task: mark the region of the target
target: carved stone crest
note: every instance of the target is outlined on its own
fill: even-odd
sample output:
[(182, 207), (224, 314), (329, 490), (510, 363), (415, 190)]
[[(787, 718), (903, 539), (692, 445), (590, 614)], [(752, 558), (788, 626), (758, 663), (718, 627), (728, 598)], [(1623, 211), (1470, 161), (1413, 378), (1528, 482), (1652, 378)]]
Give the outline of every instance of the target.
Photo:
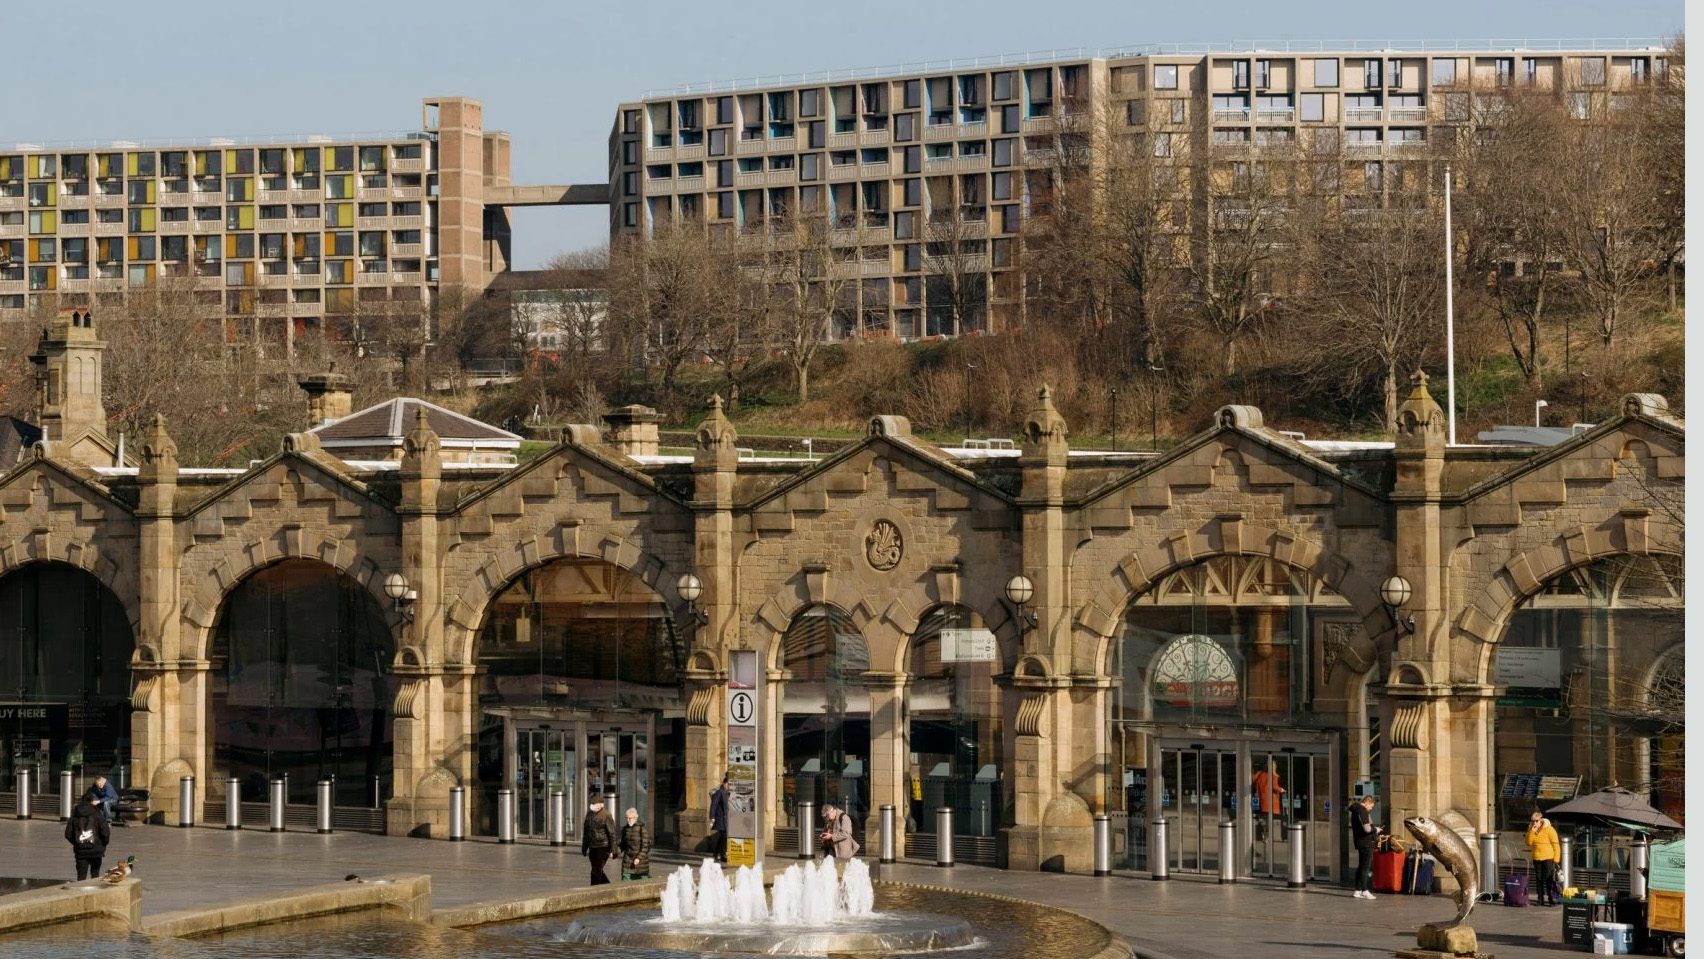
[(890, 521), (884, 519), (875, 521), (865, 539), (866, 557), (871, 566), (879, 571), (888, 571), (896, 568), (902, 558), (904, 545), (901, 532), (897, 525)]
[(1335, 670), (1349, 646), (1354, 634), (1355, 628), (1353, 623), (1324, 623), (1322, 645), (1324, 681), (1329, 684)]

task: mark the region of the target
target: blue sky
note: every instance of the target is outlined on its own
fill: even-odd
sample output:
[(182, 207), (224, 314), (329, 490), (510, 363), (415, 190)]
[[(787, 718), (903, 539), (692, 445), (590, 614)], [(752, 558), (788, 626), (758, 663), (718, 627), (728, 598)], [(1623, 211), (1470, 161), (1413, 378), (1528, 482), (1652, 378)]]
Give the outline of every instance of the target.
[[(0, 143), (404, 130), (418, 127), (421, 97), (463, 94), (484, 100), (487, 126), (512, 133), (515, 182), (605, 181), (607, 138), (616, 104), (678, 83), (1016, 52), (1168, 42), (1307, 39), (1544, 39), (1666, 37), (1683, 29), (1682, 0), (1433, 0), (1407, 4), (1221, 0), (1207, 5), (1109, 0), (912, 0), (679, 2), (672, 0), (615, 3), (411, 0), (405, 3), (308, 0), (250, 5), (183, 0), (152, 5), (86, 0), (71, 7), (51, 3), (9, 4), (0, 34), (8, 35), (9, 94), (0, 113)], [(516, 265), (534, 267), (558, 252), (601, 242), (608, 227), (602, 208), (521, 210), (515, 216)]]

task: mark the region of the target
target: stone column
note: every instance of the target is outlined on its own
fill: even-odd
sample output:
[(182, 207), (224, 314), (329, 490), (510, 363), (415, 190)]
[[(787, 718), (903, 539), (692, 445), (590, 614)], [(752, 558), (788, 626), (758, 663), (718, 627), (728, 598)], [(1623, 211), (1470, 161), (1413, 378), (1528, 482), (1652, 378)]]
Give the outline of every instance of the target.
[[(1394, 453), (1396, 476), (1391, 498), (1395, 509), (1395, 573), (1410, 582), (1413, 592), (1404, 612), (1412, 614), (1414, 631), (1407, 635), (1393, 623), (1393, 672), (1385, 688), (1387, 779), (1384, 798), (1387, 821), (1394, 824), (1412, 815), (1439, 816), (1455, 806), (1444, 791), (1450, 780), (1451, 737), (1458, 732), (1451, 720), (1450, 696), (1448, 568), (1445, 561), (1440, 508), (1446, 441), (1444, 412), (1427, 390), (1425, 373), (1415, 374), (1413, 389), (1398, 411)], [(1472, 817), (1471, 808), (1459, 810)]]
[[(910, 677), (904, 673), (867, 671), (863, 679), (870, 697), (871, 749), (867, 773), (869, 785), (868, 809), (864, 810), (866, 846), (874, 847), (879, 838), (879, 808), (887, 803), (895, 806), (898, 826), (896, 830), (896, 854), (903, 857), (905, 836), (903, 826), (905, 813), (909, 806), (907, 776), (909, 731), (907, 719), (906, 700)], [(875, 849), (869, 849), (865, 855), (874, 855)], [(933, 810), (925, 810), (925, 815), (933, 815)]]
[[(131, 721), (132, 749), (130, 783), (154, 791), (153, 808), (169, 814), (169, 821), (175, 821), (177, 797), (176, 780), (161, 794), (154, 778), (168, 767), (183, 768), (172, 760), (189, 759), (191, 775), (200, 764), (199, 753), (185, 753), (180, 722), (167, 723), (168, 712), (175, 718), (186, 705), (196, 718), (205, 712), (202, 703), (183, 703), (176, 668), (180, 660), (193, 655), (180, 648), (181, 629), (174, 506), (178, 473), (177, 448), (166, 430), (164, 417), (157, 414), (142, 445), (138, 476), (138, 590), (139, 630), (132, 666), (135, 681)], [(197, 775), (197, 789), (206, 790), (205, 776)]]
[[(705, 622), (687, 624), (694, 630), (690, 662), (702, 665), (689, 673), (693, 706), (687, 729), (686, 800), (677, 825), (682, 849), (698, 849), (709, 836), (708, 798), (726, 771), (727, 746), (721, 693), (727, 678), (726, 650), (749, 647), (749, 638), (740, 634), (737, 575), (734, 561), (733, 522), (733, 490), (738, 461), (736, 430), (724, 414), (721, 398), (713, 395), (695, 437), (693, 516), (694, 525), (693, 570), (704, 590), (696, 605)], [(773, 775), (779, 753), (768, 746), (779, 741), (778, 708), (770, 708), (762, 747), (770, 760), (761, 767), (771, 772), (771, 782), (759, 785), (772, 797), (777, 791), (778, 778)], [(779, 687), (771, 684), (766, 694), (772, 705), (777, 704)], [(655, 423), (649, 427), (654, 441)]]
[(445, 726), (443, 599), (440, 559), (438, 494), (442, 467), (440, 440), (428, 425), (426, 410), (418, 408), (415, 425), (404, 438), (400, 468), (401, 502), (398, 509), (401, 537), (401, 572), (416, 595), (403, 609), (394, 667), (399, 684), (393, 704), (393, 796), (386, 809), (387, 834), (447, 837), (449, 787), (471, 784), (436, 763), (449, 747), (449, 731)]
[[(1043, 386), (1025, 423), (1020, 458), (1023, 574), (1034, 583), (1034, 596), (1028, 608), (1036, 617), (1035, 626), (1025, 631), (1023, 652), (1013, 684), (1022, 701), (1018, 709), (1014, 749), (1015, 824), (1007, 830), (1007, 857), (1010, 868), (1088, 871), (1093, 822), (1088, 812), (1098, 776), (1094, 757), (1078, 748), (1077, 734), (1080, 715), (1071, 692), (1072, 643), (1063, 492), (1068, 452), (1066, 423), (1052, 404), (1050, 388)], [(1093, 726), (1104, 726), (1104, 713), (1094, 718)]]

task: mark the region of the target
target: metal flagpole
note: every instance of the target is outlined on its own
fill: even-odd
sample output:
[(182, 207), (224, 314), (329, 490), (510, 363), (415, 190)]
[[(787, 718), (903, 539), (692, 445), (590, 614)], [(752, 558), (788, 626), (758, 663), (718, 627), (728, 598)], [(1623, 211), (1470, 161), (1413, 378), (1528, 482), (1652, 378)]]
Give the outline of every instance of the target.
[(1447, 406), (1448, 445), (1453, 446), (1457, 443), (1456, 417), (1455, 358), (1453, 322), (1453, 237), (1451, 225), (1451, 166), (1446, 162), (1444, 173), (1444, 214), (1446, 341), (1448, 408)]

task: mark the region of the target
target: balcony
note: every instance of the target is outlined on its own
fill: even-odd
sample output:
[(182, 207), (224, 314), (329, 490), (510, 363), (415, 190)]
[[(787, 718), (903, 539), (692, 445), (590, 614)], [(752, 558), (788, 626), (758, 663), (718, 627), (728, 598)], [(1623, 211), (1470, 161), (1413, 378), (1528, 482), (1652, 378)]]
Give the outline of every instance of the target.
[(396, 258), (407, 259), (420, 257), (422, 253), (422, 243), (392, 243), (391, 248), (391, 257)]
[(1405, 152), (1417, 152), (1424, 151), (1428, 145), (1428, 141), (1423, 139), (1419, 140), (1399, 140), (1391, 141), (1388, 145), (1392, 151)]
[(317, 217), (295, 217), (287, 221), (290, 232), (297, 233), (309, 233), (322, 231), (324, 228), (322, 219)]
[(318, 288), (321, 284), (321, 276), (319, 270), (307, 273), (294, 273), (290, 275), (290, 286), (294, 288)]
[(402, 199), (423, 199), (425, 195), (425, 189), (423, 185), (405, 186), (398, 185), (394, 183), (389, 194), (391, 198)]
[(893, 164), (889, 162), (867, 163), (860, 163), (858, 167), (860, 178), (884, 178), (890, 176)]
[(844, 164), (840, 165), (830, 165), (827, 172), (827, 179), (831, 182), (837, 182), (856, 181), (860, 176), (860, 167), (856, 164)]
[(830, 133), (827, 138), (827, 149), (840, 149), (856, 147), (858, 143), (858, 134), (854, 131), (844, 133)]
[(1426, 107), (1406, 107), (1404, 108), (1391, 108), (1389, 114), (1391, 122), (1425, 122), (1429, 116)]
[(289, 200), (291, 191), (283, 190), (256, 190), (256, 202), (260, 204), (287, 204)]
[(1345, 108), (1344, 113), (1345, 120), (1352, 123), (1361, 122), (1381, 122), (1383, 118), (1383, 108)]
[(0, 197), (0, 212), (7, 212), (22, 211), (26, 209), (26, 199), (22, 196), (9, 196), (5, 197)]
[(191, 235), (194, 221), (186, 220), (162, 221), (157, 222), (157, 232), (161, 235)]
[(1295, 118), (1295, 112), (1293, 108), (1268, 108), (1257, 110), (1257, 119), (1261, 122), (1293, 122)]
[(1215, 122), (1248, 122), (1251, 113), (1247, 108), (1241, 109), (1217, 109), (1212, 111), (1212, 117)]
[(858, 145), (863, 146), (878, 146), (890, 144), (892, 140), (891, 131), (887, 129), (864, 131), (858, 134)]
[(219, 234), (225, 232), (225, 227), (223, 221), (217, 220), (195, 220), (191, 222), (193, 235), (206, 235)]
[(422, 158), (405, 159), (401, 158), (392, 158), (390, 165), (391, 172), (399, 174), (418, 174), (424, 172), (424, 162)]
[(774, 187), (781, 186), (788, 186), (797, 183), (797, 170), (793, 169), (769, 170), (764, 176), (764, 183), (768, 186)]
[(322, 189), (315, 188), (311, 189), (292, 189), (287, 192), (287, 201), (291, 204), (320, 204), (324, 199)]
[(1022, 119), (1020, 126), (1021, 133), (1050, 133), (1057, 131), (1057, 123), (1051, 115)]
[(395, 271), (391, 274), (392, 282), (398, 285), (417, 285), (422, 282), (423, 278), (422, 271)]
[(1349, 141), (1344, 144), (1346, 151), (1357, 153), (1377, 153), (1381, 151), (1384, 145), (1383, 141)]
[(281, 318), (289, 315), (290, 303), (257, 303), (255, 307), (255, 315), (264, 318)]
[(356, 272), (355, 277), (355, 284), (359, 287), (386, 287), (392, 284), (391, 272), (387, 271), (374, 273), (368, 272)]
[[(97, 209), (116, 209), (126, 207), (126, 197), (122, 194), (96, 194), (93, 198), (93, 206)], [(0, 209), (6, 208), (0, 205)]]
[(950, 123), (934, 125), (929, 125), (924, 128), (923, 139), (927, 142), (950, 140), (956, 139), (959, 134), (957, 127)]
[(705, 188), (705, 179), (702, 175), (695, 177), (686, 177), (678, 178), (675, 183), (675, 192), (684, 193), (703, 192)]
[(739, 155), (753, 155), (765, 153), (768, 148), (768, 141), (760, 139), (741, 139), (736, 143), (735, 152)]
[(647, 147), (644, 152), (644, 158), (646, 162), (651, 162), (670, 161), (674, 159), (675, 155), (674, 147)]
[(26, 285), (28, 281), (21, 280), (0, 280), (0, 295), (17, 294), (22, 294), (27, 292)]
[(763, 185), (766, 174), (762, 171), (742, 172), (735, 173), (734, 186), (739, 187), (753, 187)]
[(703, 142), (695, 144), (675, 147), (674, 156), (676, 160), (686, 161), (704, 159), (707, 155), (707, 147)]
[(357, 189), (355, 199), (362, 201), (374, 201), (389, 200), (392, 191), (388, 187), (362, 187)]
[(93, 226), (93, 234), (98, 237), (123, 236), (126, 232), (126, 225), (123, 221), (111, 222), (97, 222)]
[(410, 215), (408, 216), (396, 216), (391, 218), (390, 226), (394, 229), (421, 229), (423, 224), (423, 218), (418, 215)]

